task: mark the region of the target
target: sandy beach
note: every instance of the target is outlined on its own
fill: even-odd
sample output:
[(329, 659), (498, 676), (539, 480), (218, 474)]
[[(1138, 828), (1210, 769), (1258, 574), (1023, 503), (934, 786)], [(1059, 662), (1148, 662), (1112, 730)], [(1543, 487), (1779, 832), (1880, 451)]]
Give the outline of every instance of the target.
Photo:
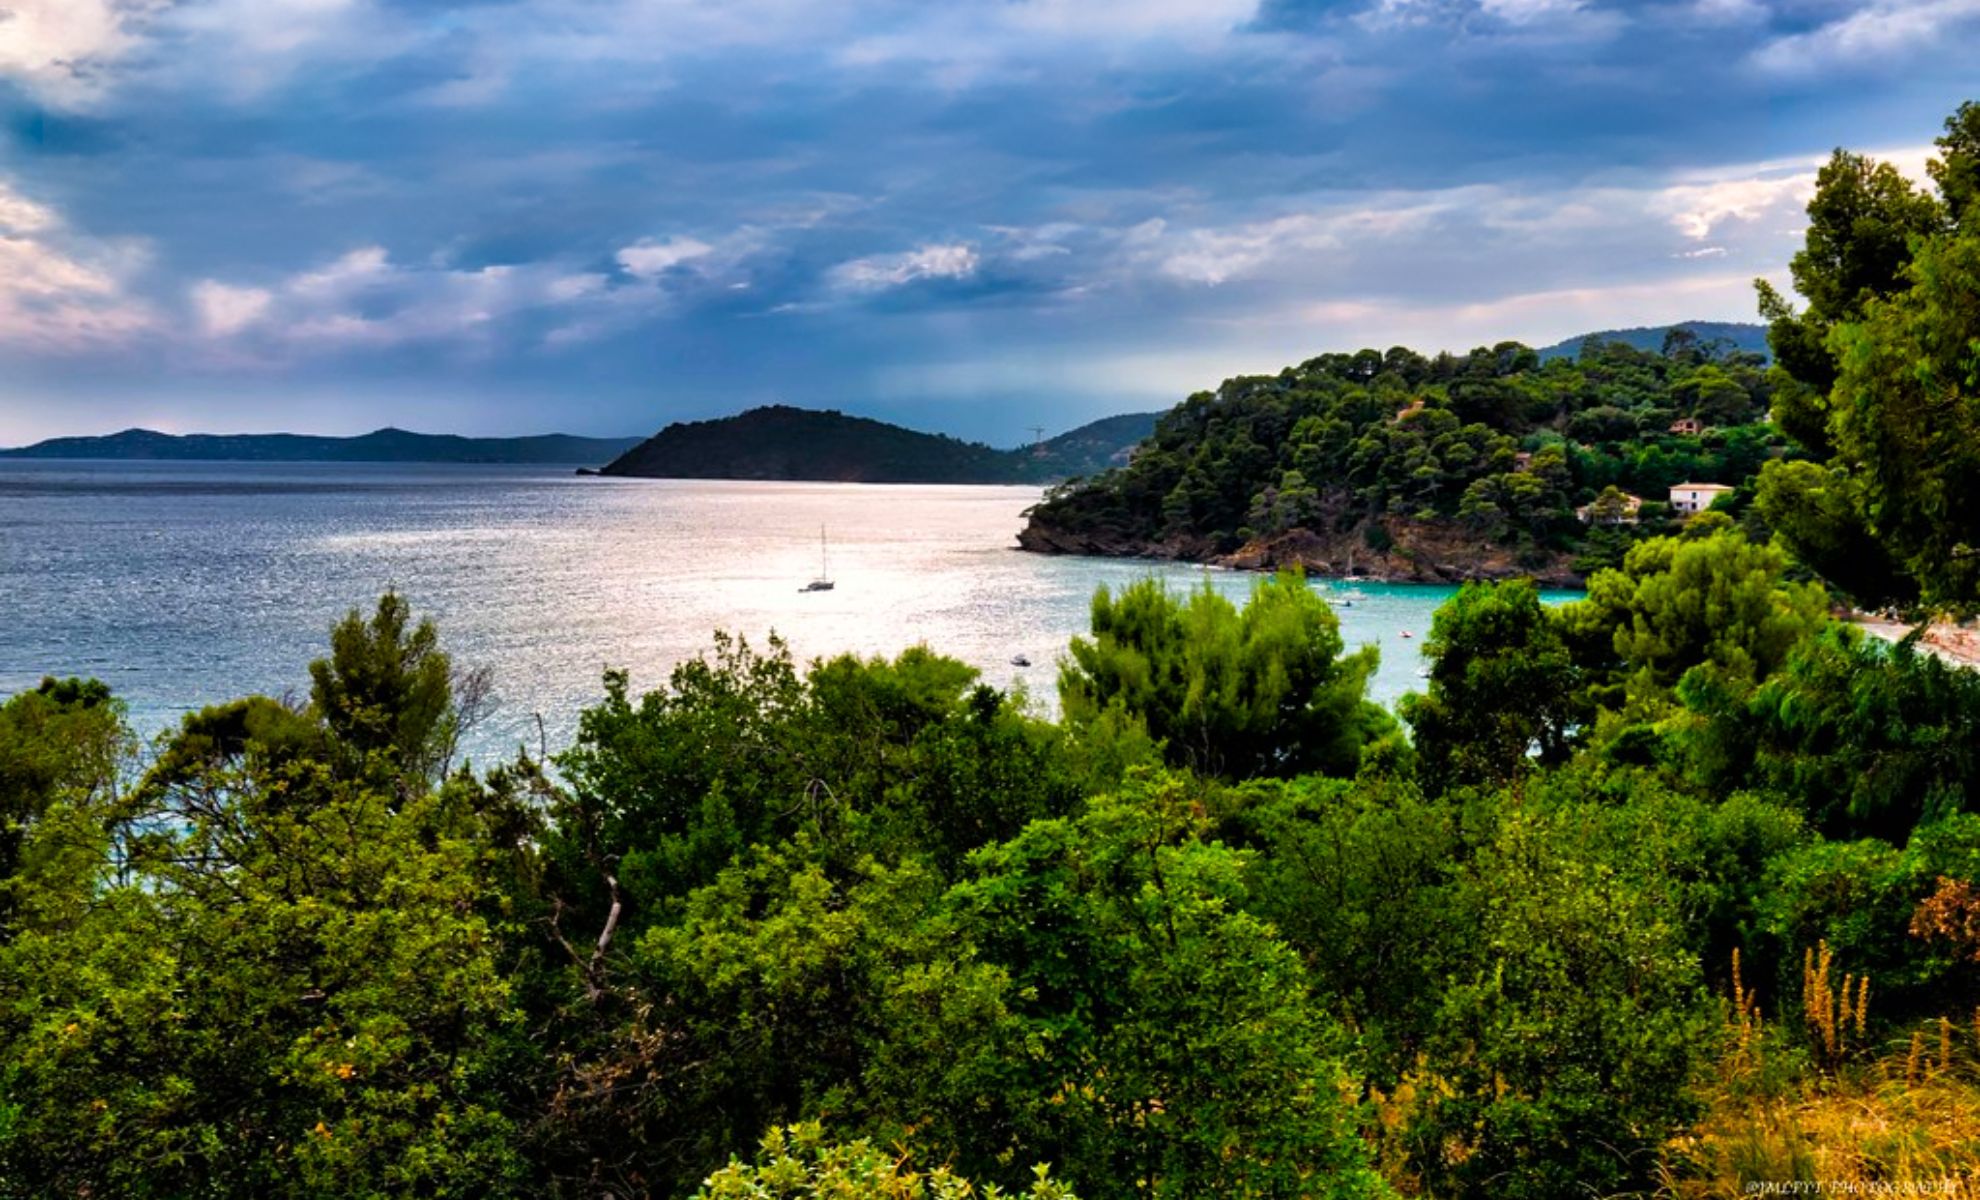
[[(1928, 625), (1920, 642), (1923, 648), (1948, 662), (1967, 667), (1980, 666), (1980, 628), (1941, 621)], [(1869, 634), (1896, 643), (1909, 635), (1916, 626), (1867, 614), (1857, 614), (1851, 622)]]

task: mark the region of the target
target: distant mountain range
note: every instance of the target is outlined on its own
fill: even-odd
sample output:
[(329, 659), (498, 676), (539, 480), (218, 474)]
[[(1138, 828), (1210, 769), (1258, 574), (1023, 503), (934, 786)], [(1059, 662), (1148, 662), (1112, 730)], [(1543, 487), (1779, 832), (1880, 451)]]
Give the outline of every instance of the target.
[(1158, 413), (1133, 414), (1102, 419), (1026, 448), (1005, 450), (828, 410), (770, 406), (715, 420), (671, 424), (605, 467), (603, 475), (707, 479), (792, 480), (879, 483), (1039, 483), (1092, 474), (1125, 461), (1130, 449), (1152, 432)]
[(1766, 356), (1770, 353), (1766, 338), (1767, 326), (1755, 323), (1688, 321), (1670, 325), (1607, 330), (1579, 335), (1538, 350), (1542, 361), (1560, 357), (1577, 357), (1584, 343), (1592, 339), (1603, 342), (1622, 341), (1637, 349), (1653, 352), (1660, 351), (1670, 330), (1680, 328), (1690, 330), (1702, 343), (1724, 338), (1738, 349)]
[(138, 428), (104, 436), (55, 438), (17, 449), (0, 449), (0, 457), (52, 459), (197, 460), (289, 462), (399, 462), (594, 465), (611, 460), (639, 443), (639, 438), (591, 438), (560, 434), (503, 438), (477, 438), (417, 433), (386, 427), (364, 435), (344, 437), (287, 434), (173, 435)]

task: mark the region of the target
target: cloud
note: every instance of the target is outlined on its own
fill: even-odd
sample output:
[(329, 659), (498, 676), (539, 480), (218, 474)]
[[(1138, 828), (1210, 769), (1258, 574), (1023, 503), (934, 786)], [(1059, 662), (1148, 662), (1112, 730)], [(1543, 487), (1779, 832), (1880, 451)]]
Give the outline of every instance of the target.
[(99, 97), (107, 84), (106, 70), (140, 45), (139, 30), (147, 18), (163, 8), (163, 0), (13, 0), (0, 10), (0, 76), (13, 77), (44, 102), (63, 108), (85, 107)]
[(99, 239), (73, 231), (53, 208), (21, 195), (10, 185), (0, 181), (0, 342), (26, 350), (57, 355), (95, 350), (126, 341), (153, 328), (155, 317), (147, 304), (130, 294), (129, 282), (149, 261), (146, 247), (134, 239)]
[[(383, 245), (361, 245), (312, 268), (293, 272), (264, 286), (203, 280), (190, 292), (201, 333), (214, 342), (231, 343), (223, 361), (279, 361), (282, 356), (335, 354), (350, 349), (450, 343), (476, 351), (513, 353), (522, 346), (564, 347), (607, 335), (673, 311), (684, 295), (746, 287), (736, 273), (762, 237), (758, 230), (748, 228), (711, 240), (685, 236), (629, 242), (612, 256), (623, 275), (616, 277), (563, 256), (474, 267), (397, 261)], [(260, 359), (242, 354), (259, 347)]]
[(1761, 0), (1693, 0), (1685, 14), (1694, 22), (1708, 26), (1755, 26), (1765, 24), (1769, 15), (1767, 5)]
[(1121, 242), (1130, 261), (1153, 265), (1161, 275), (1184, 282), (1215, 286), (1256, 273), (1271, 264), (1339, 249), (1351, 241), (1378, 241), (1421, 228), (1450, 202), (1442, 197), (1407, 199), (1396, 197), (1380, 203), (1300, 213), (1223, 227), (1172, 229), (1168, 221), (1156, 218), (1128, 230)]
[(1585, 6), (1584, 0), (1479, 0), (1479, 7), (1483, 12), (1512, 24), (1521, 25), (1564, 18), (1582, 11)]
[(647, 279), (658, 277), (683, 264), (713, 253), (714, 247), (707, 243), (691, 237), (671, 237), (660, 241), (643, 239), (618, 251), (615, 259), (627, 273), (638, 278)]
[(1961, 43), (1970, 45), (1975, 25), (1980, 25), (1980, 0), (1875, 0), (1811, 30), (1778, 37), (1758, 47), (1751, 59), (1765, 73), (1787, 76), (1807, 76), (1834, 69), (1865, 68), (1892, 69), (1922, 52), (1956, 49)]
[(288, 282), (286, 289), (292, 295), (332, 305), (344, 303), (371, 288), (389, 281), (400, 272), (390, 262), (388, 251), (383, 246), (371, 245), (352, 250), (321, 268), (299, 274)]
[[(1650, 204), (1651, 211), (1666, 218), (1683, 236), (1694, 241), (1707, 241), (1731, 225), (1798, 230), (1805, 222), (1805, 208), (1815, 192), (1817, 173), (1828, 158), (1812, 155), (1800, 158), (1730, 165), (1703, 172), (1688, 173), (1657, 191)], [(1931, 187), (1926, 165), (1934, 153), (1934, 146), (1922, 145), (1864, 151), (1871, 157), (1892, 164), (1915, 183)], [(1686, 257), (1703, 256), (1695, 251)]]
[(213, 95), (235, 103), (255, 102), (315, 67), (329, 65), (348, 67), (387, 62), (410, 51), (431, 35), (406, 16), (372, 0), (181, 0), (151, 25), (152, 33), (170, 51), (159, 54), (133, 75), (137, 80), (181, 94)]
[[(1509, 46), (1524, 46), (1551, 39), (1578, 41), (1612, 35), (1632, 19), (1626, 12), (1585, 0), (1372, 0), (1352, 18), (1361, 29), (1383, 33), (1431, 29), (1446, 30), (1462, 41), (1503, 43)], [(1267, 12), (1280, 14), (1303, 7), (1295, 0), (1280, 0), (1267, 4)]]
[[(1653, 281), (1526, 291), (1512, 290), (1484, 299), (1462, 303), (1372, 306), (1347, 322), (1366, 344), (1399, 336), (1415, 346), (1455, 348), (1517, 336), (1533, 346), (1601, 328), (1652, 324), (1750, 311), (1753, 296), (1751, 274), (1735, 272)], [(1314, 314), (1324, 320), (1331, 314)]]
[(921, 280), (948, 280), (965, 279), (975, 274), (979, 265), (979, 255), (972, 246), (960, 243), (930, 243), (902, 253), (867, 256), (840, 263), (829, 271), (829, 280), (836, 288), (854, 292), (872, 292), (898, 287)]
[(204, 280), (194, 285), (190, 293), (201, 330), (209, 336), (224, 337), (236, 334), (259, 321), (268, 311), (274, 299), (273, 293), (261, 288), (232, 286), (213, 280)]
[(0, 69), (81, 103), (130, 83), (248, 103), (326, 67), (348, 73), (412, 60), (428, 64), (430, 79), (404, 93), (409, 104), (441, 111), (487, 108), (560, 73), (586, 85), (650, 94), (673, 84), (655, 69), (727, 55), (778, 54), (808, 56), (816, 68), (870, 77), (913, 68), (938, 87), (966, 86), (985, 79), (1021, 77), (1045, 57), (1112, 58), (1160, 46), (1194, 55), (1243, 34), (1258, 0), (963, 0), (937, 5), (895, 0), (850, 4), (795, 0), (533, 0), (529, 3), (402, 4), (389, 0), (11, 0), (16, 14), (0, 32)]
[(0, 183), (0, 228), (14, 235), (39, 233), (55, 227), (60, 221), (50, 208), (22, 196), (4, 183)]
[(1750, 223), (1770, 215), (1794, 220), (1814, 193), (1815, 171), (1813, 167), (1787, 174), (1673, 185), (1661, 191), (1653, 204), (1684, 237), (1700, 241), (1707, 239), (1728, 222)]
[(227, 361), (238, 361), (241, 350), (325, 353), (360, 347), (380, 348), (419, 342), (477, 343), (511, 318), (530, 312), (566, 310), (592, 302), (603, 293), (603, 276), (574, 273), (557, 263), (499, 264), (470, 269), (396, 263), (384, 247), (360, 246), (314, 269), (297, 272), (266, 287), (207, 279), (194, 286), (191, 295), (200, 330), (207, 338), (234, 345)]

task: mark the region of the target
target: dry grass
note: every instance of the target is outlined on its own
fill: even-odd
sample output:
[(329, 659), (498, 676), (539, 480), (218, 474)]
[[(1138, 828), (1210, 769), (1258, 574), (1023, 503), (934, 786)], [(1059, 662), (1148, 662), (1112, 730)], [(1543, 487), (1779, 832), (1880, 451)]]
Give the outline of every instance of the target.
[[(1750, 1196), (1749, 1183), (1819, 1180), (1827, 1194), (1909, 1194), (1980, 1200), (1980, 1093), (1969, 1071), (1942, 1071), (1927, 1061), (1916, 1083), (1906, 1081), (1908, 1052), (1898, 1052), (1864, 1070), (1816, 1082), (1801, 1095), (1778, 1099), (1721, 1097), (1691, 1134), (1671, 1146), (1666, 1172), (1668, 1195), (1686, 1200)], [(1901, 1187), (1880, 1193), (1876, 1188), (1893, 1183)]]
[(1691, 1131), (1666, 1147), (1662, 1193), (1671, 1200), (1714, 1200), (1763, 1194), (1755, 1184), (1798, 1184), (1802, 1195), (1915, 1195), (1980, 1200), (1980, 1011), (1970, 1025), (1944, 1018), (1920, 1027), (1873, 1052), (1863, 1048), (1866, 982), (1846, 976), (1840, 987), (1829, 984), (1832, 960), (1823, 946), (1804, 963), (1804, 1037), (1760, 1024), (1757, 1005), (1743, 986), (1736, 957), (1721, 1073), (1708, 1090), (1706, 1115)]

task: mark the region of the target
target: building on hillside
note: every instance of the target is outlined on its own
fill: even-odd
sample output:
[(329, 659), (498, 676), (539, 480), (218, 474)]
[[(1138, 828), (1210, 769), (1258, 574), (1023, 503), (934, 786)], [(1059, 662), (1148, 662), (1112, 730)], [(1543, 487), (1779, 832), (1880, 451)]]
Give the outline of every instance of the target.
[(1594, 501), (1575, 509), (1576, 515), (1584, 524), (1597, 525), (1607, 525), (1638, 524), (1642, 499), (1635, 495), (1618, 491), (1612, 494), (1606, 491)]
[(1674, 512), (1683, 515), (1692, 515), (1709, 509), (1719, 496), (1735, 491), (1733, 487), (1721, 484), (1684, 482), (1670, 488), (1670, 505)]
[(1695, 436), (1702, 433), (1705, 428), (1703, 422), (1694, 417), (1685, 417), (1672, 422), (1668, 428), (1670, 434)]

